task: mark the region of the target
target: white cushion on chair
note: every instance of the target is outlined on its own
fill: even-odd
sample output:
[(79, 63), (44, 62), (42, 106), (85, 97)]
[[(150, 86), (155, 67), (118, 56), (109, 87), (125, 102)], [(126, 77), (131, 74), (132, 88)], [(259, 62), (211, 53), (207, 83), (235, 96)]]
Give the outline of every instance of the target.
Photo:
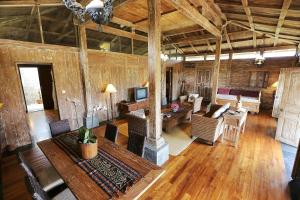
[(40, 171), (37, 171), (36, 173), (38, 180), (43, 188), (43, 190), (47, 192), (48, 191), (64, 183), (64, 182), (53, 167), (52, 166), (47, 168), (46, 168)]
[(194, 102), (194, 99), (199, 97), (199, 94), (189, 94), (188, 102)]
[(219, 117), (221, 116), (219, 115), (221, 115), (230, 107), (230, 103), (227, 103), (224, 105), (216, 111), (215, 112), (212, 116), (212, 118), (216, 118), (215, 119)]
[(70, 189), (66, 189), (64, 190), (58, 194), (52, 199), (54, 200), (76, 200), (76, 198), (73, 194)]

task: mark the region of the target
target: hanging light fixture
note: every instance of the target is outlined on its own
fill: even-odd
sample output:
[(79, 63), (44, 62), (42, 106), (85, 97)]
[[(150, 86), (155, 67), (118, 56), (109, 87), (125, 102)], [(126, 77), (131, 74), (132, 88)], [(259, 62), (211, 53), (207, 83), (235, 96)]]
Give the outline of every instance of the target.
[(75, 1), (77, 0), (63, 0), (66, 7), (69, 9), (78, 17), (81, 22), (85, 22), (85, 14), (88, 14), (92, 20), (94, 22), (98, 24), (105, 24), (109, 23), (112, 17), (113, 13), (113, 0), (93, 0), (85, 7), (84, 7), (79, 3)]
[(263, 53), (259, 53), (255, 59), (255, 65), (256, 63), (257, 67), (261, 67), (265, 60), (264, 55), (263, 57)]

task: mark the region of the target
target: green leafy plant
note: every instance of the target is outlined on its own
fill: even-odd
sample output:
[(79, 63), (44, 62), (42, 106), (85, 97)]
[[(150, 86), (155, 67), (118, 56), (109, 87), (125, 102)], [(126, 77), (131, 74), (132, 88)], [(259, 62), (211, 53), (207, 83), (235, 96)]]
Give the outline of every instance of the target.
[(79, 142), (82, 142), (80, 143), (85, 144), (96, 143), (96, 140), (97, 138), (93, 133), (92, 129), (89, 129), (83, 126), (83, 128), (82, 126), (79, 130)]

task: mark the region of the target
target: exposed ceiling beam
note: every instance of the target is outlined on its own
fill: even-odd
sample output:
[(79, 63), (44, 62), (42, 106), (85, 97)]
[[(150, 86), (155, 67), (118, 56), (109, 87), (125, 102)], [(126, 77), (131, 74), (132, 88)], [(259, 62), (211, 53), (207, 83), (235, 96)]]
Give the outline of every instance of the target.
[(40, 7), (62, 6), (64, 5), (62, 1), (60, 0), (40, 0), (36, 1), (32, 0), (27, 0), (29, 1), (0, 1), (0, 8), (4, 8), (19, 7), (31, 7), (37, 5), (42, 6)]
[[(208, 40), (212, 40), (216, 39), (213, 35), (209, 34), (202, 34), (202, 35), (187, 37), (170, 40), (169, 41), (164, 43), (164, 45), (179, 44), (185, 44), (191, 42), (206, 42)], [(226, 40), (228, 41), (226, 37), (227, 34), (228, 38), (229, 39), (230, 39), (229, 36), (236, 37), (241, 38), (238, 36), (243, 36), (243, 37), (248, 35), (251, 34), (251, 31), (239, 31), (227, 33), (227, 29), (226, 31), (226, 34), (224, 33)]]
[(171, 40), (169, 42), (163, 43), (166, 45), (175, 44), (179, 44), (193, 42), (207, 41), (209, 39), (215, 39), (215, 37), (213, 35), (209, 34), (205, 34), (203, 35), (195, 36), (191, 37), (187, 37)]
[(190, 33), (197, 32), (203, 30), (203, 28), (202, 28), (198, 25), (194, 25), (192, 26), (186, 27), (172, 30), (164, 32), (162, 34), (167, 37), (172, 36), (180, 35)]
[[(251, 40), (247, 40), (231, 42), (231, 44), (234, 48), (234, 52), (238, 51), (238, 49), (245, 48), (245, 47), (248, 48), (251, 46), (252, 46), (252, 38)], [(258, 46), (269, 45), (273, 44), (273, 38), (264, 38), (262, 39), (257, 39), (257, 42)], [(202, 45), (198, 46), (194, 45), (194, 48), (196, 48), (198, 52), (207, 52), (207, 45)], [(193, 52), (194, 50), (190, 47), (181, 47), (181, 48), (185, 53), (188, 52)], [(223, 51), (223, 50), (227, 50), (231, 51), (227, 43), (222, 43), (222, 53)], [(211, 44), (212, 48), (215, 48), (216, 46), (215, 44)], [(290, 47), (294, 47), (295, 49), (295, 44), (293, 45), (287, 45)], [(173, 53), (171, 49), (170, 55), (171, 54)], [(253, 48), (251, 49), (255, 49), (257, 48)]]
[(219, 38), (221, 35), (221, 31), (215, 26), (206, 18), (201, 14), (200, 14), (198, 10), (194, 7), (186, 0), (170, 0), (169, 3), (173, 5), (178, 11), (184, 15), (197, 24), (198, 24), (215, 36)]
[[(270, 38), (274, 38), (273, 39), (275, 38), (275, 34), (267, 32), (255, 30), (254, 32), (257, 33), (262, 34)], [(248, 30), (252, 31), (251, 28), (248, 27), (235, 21), (231, 21), (231, 24), (235, 25)], [(287, 43), (292, 44), (299, 42), (300, 41), (293, 40), (291, 39), (281, 38), (281, 36), (278, 37), (280, 37), (279, 40), (280, 40)]]
[(148, 31), (148, 29), (137, 24), (135, 24), (129, 21), (113, 16), (112, 20), (110, 21), (117, 24), (122, 25), (133, 28), (133, 29), (141, 31), (147, 33)]
[(232, 49), (233, 51), (233, 47), (232, 47), (230, 39), (227, 32), (227, 28), (225, 26), (224, 31), (225, 37), (228, 45), (231, 51)]
[[(276, 25), (271, 25), (260, 23), (256, 23), (256, 32), (259, 31), (266, 31), (274, 34), (276, 29)], [(279, 36), (279, 38), (281, 37), (280, 35), (283, 34), (293, 36), (298, 36), (299, 34), (299, 29), (290, 28), (282, 27)], [(231, 22), (237, 22), (244, 25), (248, 26), (248, 22), (247, 22), (240, 20), (231, 20)]]
[(251, 11), (248, 5), (248, 0), (242, 0), (242, 2), (243, 8), (245, 12), (248, 19), (249, 24), (251, 29), (252, 32), (253, 30), (253, 47), (255, 48), (257, 44), (256, 43), (256, 39), (255, 28), (252, 15), (251, 16)]
[[(284, 45), (284, 46), (268, 47), (260, 47), (254, 48), (250, 47), (252, 48), (238, 49), (234, 49), (233, 51), (229, 50), (222, 50), (222, 53), (226, 54), (227, 53), (239, 53), (246, 52), (261, 51), (278, 50), (290, 49), (294, 49), (297, 48), (293, 45)], [(185, 53), (185, 55), (192, 56), (197, 55), (199, 54), (189, 53)], [(200, 53), (204, 54), (203, 52)]]
[[(279, 15), (281, 11), (281, 8), (276, 8), (272, 6), (265, 5), (259, 6), (249, 5), (248, 7), (251, 9), (261, 13), (271, 13), (278, 14)], [(232, 8), (243, 9), (243, 7), (240, 3), (230, 2), (225, 1), (225, 2), (221, 0), (215, 0), (215, 4), (216, 3), (222, 8)], [(300, 10), (296, 9), (289, 9), (289, 16), (300, 17)]]
[[(204, 15), (205, 16), (205, 13), (209, 13), (208, 14), (211, 18), (211, 19), (217, 27), (222, 25), (222, 21), (220, 13), (217, 12), (214, 7), (213, 4), (206, 0), (190, 0), (191, 3), (197, 8), (202, 7), (202, 15)], [(205, 17), (207, 17), (208, 19), (208, 16)]]
[(115, 28), (105, 25), (98, 26), (98, 25), (92, 22), (87, 22), (86, 24), (86, 28), (91, 30), (100, 31), (106, 33), (123, 37), (130, 38), (136, 40), (147, 42), (148, 42), (148, 38), (145, 36), (140, 35), (135, 33), (130, 32)]
[(292, 0), (284, 0), (283, 3), (280, 15), (278, 21), (278, 22), (275, 33), (274, 46), (276, 46), (278, 42), (279, 34), (281, 30), (281, 28), (283, 24), (289, 8), (291, 4)]

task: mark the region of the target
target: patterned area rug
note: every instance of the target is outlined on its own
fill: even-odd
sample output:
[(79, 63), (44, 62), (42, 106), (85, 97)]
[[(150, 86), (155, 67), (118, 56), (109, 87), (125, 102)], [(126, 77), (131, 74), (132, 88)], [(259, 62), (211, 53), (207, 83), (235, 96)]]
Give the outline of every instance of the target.
[(88, 160), (81, 159), (80, 156), (79, 147), (77, 142), (78, 138), (77, 133), (67, 133), (54, 138), (54, 142), (60, 146), (72, 159), (76, 163), (109, 195), (112, 197), (118, 197), (121, 193), (125, 193), (127, 189), (135, 183), (143, 177), (136, 171), (124, 163), (112, 156), (107, 152), (99, 148), (98, 150), (98, 154), (95, 158)]

